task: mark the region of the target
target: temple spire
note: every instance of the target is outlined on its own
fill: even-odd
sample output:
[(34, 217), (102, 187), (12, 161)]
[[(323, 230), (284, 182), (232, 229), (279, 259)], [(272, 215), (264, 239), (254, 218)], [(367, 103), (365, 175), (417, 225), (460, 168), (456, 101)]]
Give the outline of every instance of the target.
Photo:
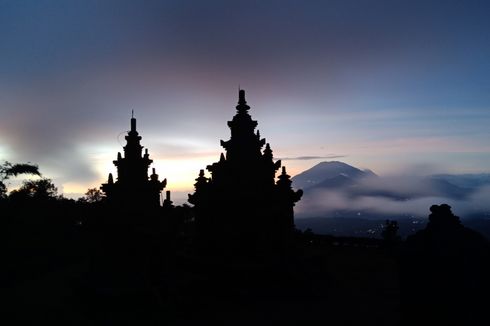
[(269, 142), (268, 144), (267, 142), (266, 147), (263, 152), (263, 154), (264, 158), (272, 160), (273, 157), (271, 148)]
[(242, 104), (246, 104), (245, 95), (245, 90), (240, 89), (239, 92), (239, 102), (237, 103)]
[(250, 116), (244, 90), (239, 88), (238, 95), (237, 112), (228, 123), (231, 133), (230, 139), (226, 141), (221, 140), (220, 144), (226, 151), (220, 155), (219, 161), (207, 166), (207, 170), (211, 173), (211, 178), (206, 178), (202, 169), (195, 183), (195, 192), (189, 195), (188, 202), (194, 205), (196, 233), (203, 244), (215, 245), (221, 250), (224, 242), (228, 248), (237, 247), (248, 250), (262, 250), (263, 246), (275, 247), (286, 246), (289, 239), (293, 239), (294, 229), (294, 206), (301, 196), (301, 192), (291, 190), (291, 180), (285, 169), (276, 182), (276, 175), (281, 166), (281, 160), (274, 162), (272, 148), (256, 129), (258, 123)]
[(250, 108), (247, 104), (245, 97), (245, 90), (241, 89), (239, 89), (239, 99), (238, 104), (236, 107), (237, 111), (240, 113), (246, 113)]
[(136, 133), (136, 118), (134, 116), (134, 110), (132, 110), (131, 113), (131, 127), (130, 131), (134, 133), (135, 131)]
[(131, 129), (125, 137), (126, 143), (124, 147), (124, 156), (119, 151), (117, 154), (117, 159), (112, 162), (117, 168), (117, 181), (110, 175), (108, 182), (102, 185), (102, 190), (106, 193), (108, 200), (119, 205), (137, 207), (138, 205), (156, 207), (160, 206), (160, 194), (166, 185), (166, 180), (160, 181), (158, 175), (153, 168), (151, 176), (148, 175), (148, 169), (152, 162), (147, 149), (142, 153), (143, 147), (140, 143), (141, 138), (136, 129), (136, 119), (134, 116), (134, 111), (132, 109), (130, 123)]

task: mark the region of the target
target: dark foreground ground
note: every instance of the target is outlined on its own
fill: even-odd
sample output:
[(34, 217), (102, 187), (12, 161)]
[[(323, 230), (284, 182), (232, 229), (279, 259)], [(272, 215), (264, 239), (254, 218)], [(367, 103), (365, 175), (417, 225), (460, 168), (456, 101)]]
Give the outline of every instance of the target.
[(455, 228), (427, 230), (411, 240), (389, 246), (378, 240), (358, 238), (340, 238), (298, 233), (288, 249), (250, 252), (236, 250), (223, 243), (219, 250), (204, 251), (188, 237), (165, 233), (165, 228), (150, 228), (132, 224), (96, 223), (78, 223), (76, 218), (68, 219), (61, 211), (58, 215), (44, 215), (33, 218), (29, 213), (3, 218), (5, 250), (1, 274), (5, 313), (0, 321), (2, 325), (43, 325), (50, 324), (83, 325), (368, 325), (407, 325), (424, 324), (467, 325), (488, 324), (489, 256), (487, 241), (461, 226)]
[(82, 247), (75, 233), (65, 239), (65, 246), (59, 246), (58, 239), (46, 238), (41, 234), (26, 234), (25, 242), (17, 240), (16, 257), (9, 258), (8, 279), (4, 293), (7, 300), (9, 313), (3, 316), (11, 321), (7, 324), (28, 324), (35, 325), (59, 323), (70, 325), (151, 324), (170, 325), (315, 325), (319, 324), (348, 325), (362, 323), (366, 325), (398, 325), (400, 321), (400, 296), (396, 258), (382, 249), (362, 246), (304, 245), (292, 254), (258, 255), (247, 257), (190, 254), (182, 252), (174, 252), (156, 261), (147, 254), (131, 251), (131, 240), (126, 241), (126, 247), (105, 245), (95, 248), (86, 243)]

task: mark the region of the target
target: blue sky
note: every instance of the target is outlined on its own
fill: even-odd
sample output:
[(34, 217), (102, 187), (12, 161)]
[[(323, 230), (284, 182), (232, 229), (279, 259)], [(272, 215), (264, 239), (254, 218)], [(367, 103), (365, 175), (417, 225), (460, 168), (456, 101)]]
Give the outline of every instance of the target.
[(135, 110), (143, 145), (148, 147), (160, 175), (168, 179), (168, 189), (190, 190), (199, 169), (217, 160), (221, 151), (218, 140), (230, 137), (226, 122), (234, 115), (238, 85), (247, 90), (247, 98), (262, 135), (270, 142), (276, 157), (318, 156), (322, 159), (284, 161), (292, 175), (330, 157), (383, 174), (391, 174), (415, 170), (427, 172), (488, 172), (490, 164), (490, 59), (490, 4), (484, 1), (100, 1), (0, 1), (0, 159), (34, 162), (67, 193), (78, 193), (100, 184), (109, 172), (114, 172), (112, 161), (120, 148), (121, 132), (128, 130), (131, 109)]

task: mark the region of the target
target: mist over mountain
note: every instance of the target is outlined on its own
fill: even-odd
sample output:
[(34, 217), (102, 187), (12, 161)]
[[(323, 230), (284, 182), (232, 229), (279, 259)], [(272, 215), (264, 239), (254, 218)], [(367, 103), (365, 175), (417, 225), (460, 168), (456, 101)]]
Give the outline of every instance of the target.
[(452, 206), (455, 213), (465, 220), (481, 229), (490, 229), (490, 204), (487, 199), (490, 198), (490, 174), (465, 174), (461, 175), (439, 174), (424, 176), (410, 175), (388, 176), (380, 176), (369, 170), (362, 170), (342, 162), (333, 161), (331, 162), (322, 162), (294, 177), (293, 185), (304, 190), (304, 197), (296, 206), (297, 227), (305, 229), (309, 227), (317, 232), (353, 236), (362, 234), (366, 236), (378, 236), (381, 230), (380, 226), (386, 219), (402, 221), (400, 232), (406, 235), (424, 225), (431, 205), (446, 203)]
[(490, 185), (490, 173), (480, 173), (478, 174), (461, 174), (457, 175), (445, 174), (437, 174), (432, 176), (433, 179), (445, 181), (459, 187), (469, 189), (476, 189), (480, 187)]
[(485, 185), (490, 185), (490, 175), (481, 174), (473, 175), (454, 175), (442, 174), (423, 177), (413, 176), (399, 176), (381, 177), (377, 175), (369, 169), (362, 170), (342, 162), (336, 161), (331, 161), (327, 162), (322, 162), (307, 170), (293, 177), (295, 187), (300, 188), (307, 192), (313, 192), (323, 189), (348, 189), (352, 197), (365, 196), (371, 196), (386, 197), (401, 200), (431, 196), (440, 196), (457, 199), (466, 196), (475, 190)]

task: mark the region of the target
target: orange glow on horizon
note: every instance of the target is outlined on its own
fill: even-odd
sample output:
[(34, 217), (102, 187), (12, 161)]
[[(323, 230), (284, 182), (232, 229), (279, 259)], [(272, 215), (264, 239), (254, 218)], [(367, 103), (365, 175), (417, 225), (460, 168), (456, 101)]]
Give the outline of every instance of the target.
[[(214, 155), (200, 156), (195, 158), (175, 159), (161, 159), (153, 156), (154, 162), (149, 168), (155, 168), (160, 180), (167, 179), (167, 185), (166, 190), (175, 191), (193, 191), (195, 180), (198, 176), (200, 170), (204, 169), (207, 176), (211, 176), (206, 169), (207, 165), (211, 164), (219, 159), (219, 154)], [(99, 188), (101, 184), (107, 181), (108, 174), (111, 173), (116, 177), (118, 172), (112, 162), (113, 155), (103, 154), (94, 159), (97, 163), (95, 169), (100, 178), (91, 182), (78, 183), (74, 182), (62, 183), (60, 190), (63, 189), (63, 193), (68, 194), (84, 194), (90, 188)], [(281, 165), (286, 166), (288, 175), (293, 176), (311, 167), (313, 162), (295, 161), (283, 161)], [(277, 177), (280, 173), (280, 169), (276, 174)]]

